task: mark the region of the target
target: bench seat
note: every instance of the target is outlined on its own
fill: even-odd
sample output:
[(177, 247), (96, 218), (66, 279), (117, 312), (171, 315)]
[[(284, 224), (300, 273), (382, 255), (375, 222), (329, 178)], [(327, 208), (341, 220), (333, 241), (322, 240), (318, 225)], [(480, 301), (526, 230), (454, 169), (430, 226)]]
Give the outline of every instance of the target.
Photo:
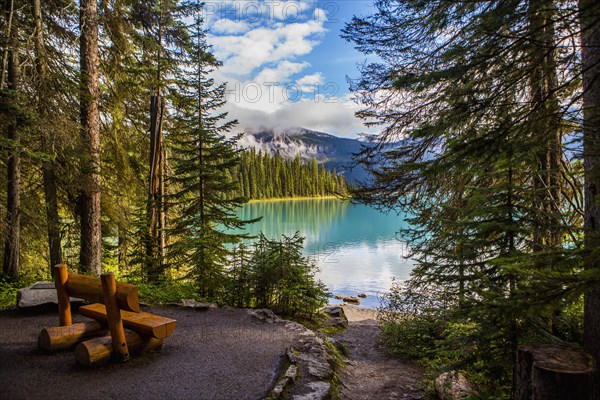
[[(124, 327), (139, 333), (151, 336), (158, 339), (163, 339), (170, 336), (174, 332), (176, 325), (176, 320), (143, 312), (133, 312), (121, 310), (120, 312)], [(97, 303), (80, 307), (79, 310), (80, 315), (88, 317), (103, 323), (107, 323), (106, 307), (102, 304)]]

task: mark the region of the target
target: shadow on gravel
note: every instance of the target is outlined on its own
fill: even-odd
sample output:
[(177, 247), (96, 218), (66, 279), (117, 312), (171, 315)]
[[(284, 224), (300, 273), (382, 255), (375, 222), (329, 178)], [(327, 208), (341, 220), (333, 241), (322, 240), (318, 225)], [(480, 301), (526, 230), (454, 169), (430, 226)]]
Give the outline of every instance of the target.
[[(282, 358), (288, 346), (294, 346), (298, 340), (298, 333), (286, 329), (283, 324), (264, 324), (251, 319), (243, 309), (217, 309), (205, 312), (176, 308), (145, 307), (145, 311), (177, 320), (177, 328), (172, 336), (166, 339), (162, 351), (138, 356), (124, 363), (112, 363), (96, 369), (84, 369), (76, 365), (74, 353), (70, 351), (50, 355), (37, 351), (37, 337), (42, 328), (59, 325), (55, 306), (24, 313), (13, 310), (0, 311), (0, 399), (48, 399), (200, 399), (259, 399), (265, 396), (280, 372)], [(78, 315), (74, 315), (74, 322), (85, 321)]]

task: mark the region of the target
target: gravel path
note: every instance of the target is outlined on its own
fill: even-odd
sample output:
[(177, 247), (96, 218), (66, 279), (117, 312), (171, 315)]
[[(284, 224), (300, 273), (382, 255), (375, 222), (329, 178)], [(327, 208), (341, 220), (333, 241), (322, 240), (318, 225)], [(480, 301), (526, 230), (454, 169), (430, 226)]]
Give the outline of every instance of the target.
[[(42, 328), (59, 324), (56, 311), (32, 315), (21, 315), (14, 310), (0, 311), (0, 399), (66, 399), (162, 399), (214, 399), (235, 400), (263, 398), (274, 382), (287, 347), (297, 345), (298, 333), (282, 324), (264, 324), (250, 318), (244, 309), (218, 309), (205, 312), (176, 308), (144, 308), (149, 312), (176, 319), (177, 327), (173, 336), (167, 338), (161, 352), (137, 356), (124, 363), (113, 363), (97, 369), (82, 369), (76, 365), (74, 355), (71, 351), (50, 355), (37, 352), (37, 336)], [(85, 320), (75, 314), (75, 322)]]
[(380, 331), (376, 311), (345, 305), (344, 310), (349, 322), (349, 328), (335, 335), (335, 339), (346, 345), (349, 349), (349, 354), (346, 360), (347, 367), (339, 374), (342, 383), (341, 398), (351, 400), (420, 399), (424, 398), (418, 390), (419, 382), (423, 377), (423, 368), (407, 361), (400, 360), (388, 354), (381, 344), (379, 336)]

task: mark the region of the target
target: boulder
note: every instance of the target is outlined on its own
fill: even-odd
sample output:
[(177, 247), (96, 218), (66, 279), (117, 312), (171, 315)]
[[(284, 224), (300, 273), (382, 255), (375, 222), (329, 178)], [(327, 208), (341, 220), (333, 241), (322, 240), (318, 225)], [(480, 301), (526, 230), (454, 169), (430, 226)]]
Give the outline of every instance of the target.
[[(16, 300), (17, 306), (19, 309), (23, 309), (37, 307), (49, 304), (58, 304), (57, 293), (53, 282), (37, 282), (28, 287), (20, 289), (17, 293)], [(83, 299), (71, 298), (71, 302), (77, 302), (82, 303)]]
[(191, 299), (182, 299), (180, 305), (186, 308), (192, 308), (199, 311), (207, 311), (209, 310), (218, 308), (217, 304), (211, 303), (207, 303), (199, 302), (195, 300)]
[(365, 298), (367, 297), (367, 293), (363, 293), (365, 292), (358, 294), (358, 297), (361, 298)]
[(270, 324), (281, 321), (281, 318), (272, 311), (268, 309), (258, 309), (254, 310), (248, 310), (248, 315), (264, 323), (268, 323)]
[(473, 384), (467, 380), (463, 374), (457, 371), (451, 371), (440, 374), (436, 379), (434, 383), (436, 394), (440, 400), (459, 400), (469, 396), (474, 397), (478, 397), (479, 395)]
[(345, 296), (342, 294), (335, 294), (334, 297), (334, 299), (340, 300), (344, 298)]
[(328, 315), (329, 319), (327, 322), (327, 326), (335, 327), (348, 328), (348, 320), (346, 316), (342, 307), (336, 306), (330, 306), (320, 310)]
[(345, 317), (344, 311), (342, 307), (336, 306), (330, 306), (323, 308), (321, 311), (325, 313), (331, 317)]
[(354, 296), (347, 296), (343, 298), (343, 300), (345, 303), (356, 304), (360, 304), (360, 300), (358, 297)]

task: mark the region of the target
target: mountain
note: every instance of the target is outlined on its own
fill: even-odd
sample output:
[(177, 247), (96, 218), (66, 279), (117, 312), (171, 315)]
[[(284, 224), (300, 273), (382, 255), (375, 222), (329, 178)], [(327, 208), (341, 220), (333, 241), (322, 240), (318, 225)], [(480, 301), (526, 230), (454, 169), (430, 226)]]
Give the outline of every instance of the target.
[(353, 183), (359, 180), (364, 180), (368, 174), (361, 165), (356, 165), (352, 155), (359, 152), (363, 143), (356, 139), (342, 138), (329, 134), (302, 128), (295, 128), (276, 132), (271, 129), (267, 129), (254, 132), (246, 132), (237, 144), (242, 148), (254, 148), (258, 151), (267, 152), (274, 155), (278, 153), (285, 158), (293, 158), (297, 156), (307, 161), (315, 157), (318, 163), (322, 164), (329, 170), (334, 170), (340, 174), (343, 174), (349, 183)]

